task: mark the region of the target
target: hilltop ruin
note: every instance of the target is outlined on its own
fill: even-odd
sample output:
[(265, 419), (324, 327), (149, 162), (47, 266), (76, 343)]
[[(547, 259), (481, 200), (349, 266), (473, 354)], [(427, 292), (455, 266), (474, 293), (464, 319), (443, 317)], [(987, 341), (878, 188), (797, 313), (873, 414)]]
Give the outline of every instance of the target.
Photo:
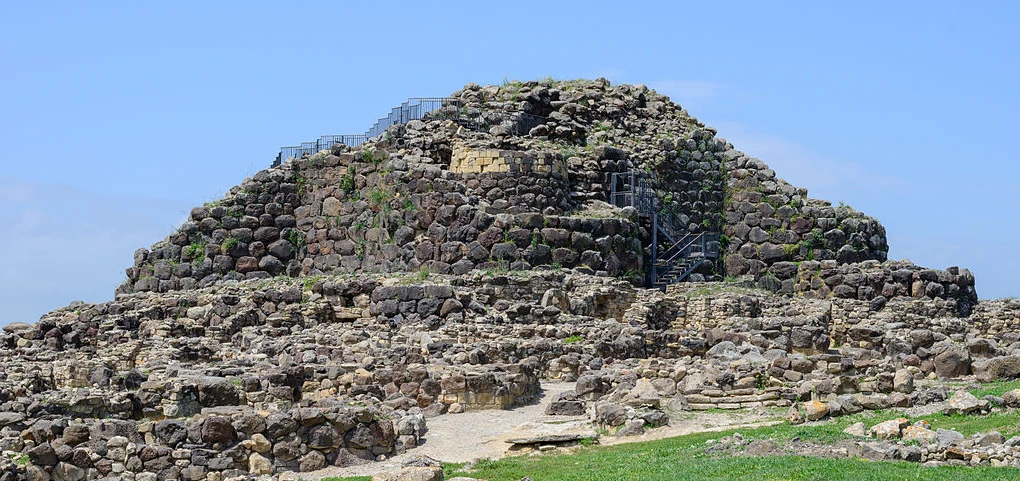
[[(998, 380), (1020, 377), (1020, 304), (1012, 300), (978, 301), (971, 272), (954, 267), (939, 271), (889, 259), (885, 229), (878, 221), (847, 206), (810, 198), (806, 189), (788, 184), (759, 159), (744, 154), (667, 98), (643, 86), (615, 85), (602, 79), (465, 86), (438, 108), (355, 146), (342, 143), (281, 162), (241, 182), (222, 199), (193, 209), (188, 220), (167, 238), (137, 251), (113, 302), (74, 304), (45, 315), (38, 323), (6, 325), (0, 339), (0, 452), (0, 480), (173, 479), (214, 481), (369, 462), (415, 449), (428, 435), (428, 418), (470, 410), (513, 408), (541, 396), (541, 380), (576, 381), (575, 390), (553, 402), (552, 411), (586, 415), (595, 425), (630, 433), (662, 424), (679, 411), (811, 405), (810, 418), (944, 401), (944, 379)], [(1018, 452), (1002, 448), (998, 461), (1019, 464)], [(924, 461), (939, 461), (940, 451), (932, 450)]]

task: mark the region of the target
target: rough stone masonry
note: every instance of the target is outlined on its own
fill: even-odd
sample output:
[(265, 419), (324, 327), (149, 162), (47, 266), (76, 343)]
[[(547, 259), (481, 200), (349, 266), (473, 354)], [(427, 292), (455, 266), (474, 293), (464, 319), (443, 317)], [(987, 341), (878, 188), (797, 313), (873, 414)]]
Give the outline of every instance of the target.
[[(670, 415), (687, 410), (810, 405), (813, 420), (871, 409), (928, 404), (949, 398), (943, 380), (1010, 380), (1020, 376), (1020, 305), (1014, 300), (978, 301), (973, 274), (961, 268), (930, 269), (888, 259), (884, 226), (846, 205), (833, 206), (782, 180), (762, 161), (740, 152), (669, 99), (645, 87), (597, 80), (510, 83), (500, 86), (469, 85), (452, 95), (462, 101), (465, 116), (483, 118), (495, 112), (522, 112), (548, 119), (521, 136), (500, 125), (481, 132), (449, 120), (414, 120), (354, 149), (342, 145), (259, 172), (216, 201), (193, 209), (188, 220), (164, 240), (137, 252), (114, 301), (97, 304), (76, 303), (51, 312), (34, 324), (11, 323), (0, 334), (0, 480), (224, 480), (370, 462), (411, 450), (428, 437), (428, 418), (470, 410), (505, 409), (530, 402), (541, 392), (539, 379), (572, 379), (578, 387), (551, 404), (551, 412), (585, 413), (594, 424), (629, 435), (669, 422)], [(690, 232), (721, 231), (724, 257), (664, 292), (643, 288), (652, 227), (635, 209), (607, 205), (610, 174), (632, 170), (654, 177), (659, 199), (679, 213)]]

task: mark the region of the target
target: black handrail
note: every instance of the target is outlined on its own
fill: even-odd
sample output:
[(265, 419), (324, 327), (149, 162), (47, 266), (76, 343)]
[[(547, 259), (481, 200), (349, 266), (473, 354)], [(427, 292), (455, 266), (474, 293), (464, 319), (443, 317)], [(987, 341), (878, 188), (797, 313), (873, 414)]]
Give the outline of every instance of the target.
[[(690, 233), (680, 218), (667, 202), (660, 199), (645, 173), (632, 171), (612, 174), (610, 180), (610, 202), (618, 207), (631, 206), (652, 221), (651, 263), (648, 282), (653, 286), (681, 281), (707, 260), (719, 258), (719, 233)], [(660, 232), (671, 246), (660, 254), (658, 247)], [(672, 277), (672, 282), (665, 282), (668, 277)]]
[[(660, 199), (652, 185), (647, 178), (647, 173), (632, 171), (631, 172), (617, 173), (612, 174), (612, 186), (613, 190), (611, 202), (618, 206), (631, 205), (638, 209), (642, 214), (647, 215), (654, 213), (658, 216), (664, 217), (665, 222), (660, 222), (659, 226), (670, 242), (675, 243), (688, 232), (686, 227), (678, 215), (669, 204)], [(630, 191), (620, 191), (616, 190), (621, 183), (630, 187)], [(622, 201), (630, 203), (621, 204)]]
[(667, 263), (675, 262), (680, 255), (686, 255), (690, 250), (694, 243), (699, 241), (702, 234), (687, 234), (669, 248), (666, 252), (659, 255), (660, 262)]
[(289, 158), (298, 158), (331, 148), (335, 144), (342, 144), (354, 147), (382, 134), (392, 125), (405, 124), (413, 120), (452, 120), (472, 130), (489, 130), (498, 125), (506, 126), (506, 132), (512, 135), (524, 135), (536, 126), (548, 122), (548, 118), (517, 111), (480, 110), (476, 109), (477, 113), (469, 112), (463, 100), (458, 98), (427, 97), (425, 98), (411, 98), (391, 110), (387, 116), (379, 119), (363, 134), (324, 135), (314, 142), (304, 142), (297, 146), (282, 147), (272, 165), (277, 166)]
[(653, 266), (652, 281), (653, 285), (659, 283), (661, 279), (673, 273), (676, 267), (683, 265), (683, 269), (675, 275), (677, 281), (684, 279), (698, 267), (707, 260), (718, 258), (719, 253), (718, 234), (710, 233), (700, 233), (695, 235), (684, 247), (668, 259), (658, 259)]
[(458, 119), (464, 103), (461, 99), (451, 98), (427, 97), (429, 98), (411, 98), (397, 107), (393, 108), (387, 116), (379, 119), (363, 134), (324, 135), (314, 142), (303, 142), (298, 146), (282, 147), (272, 165), (277, 166), (289, 158), (299, 158), (306, 154), (310, 155), (322, 150), (330, 149), (335, 144), (343, 144), (354, 147), (366, 141), (383, 133), (389, 126), (427, 118), (439, 120), (447, 118)]

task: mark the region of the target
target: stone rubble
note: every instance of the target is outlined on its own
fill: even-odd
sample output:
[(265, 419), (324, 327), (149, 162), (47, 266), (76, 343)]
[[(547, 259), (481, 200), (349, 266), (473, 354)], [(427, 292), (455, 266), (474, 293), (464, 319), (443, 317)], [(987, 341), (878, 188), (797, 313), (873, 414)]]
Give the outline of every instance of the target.
[[(428, 418), (471, 410), (506, 409), (533, 402), (541, 393), (539, 379), (576, 381), (575, 391), (560, 393), (546, 414), (583, 417), (612, 436), (640, 435), (686, 410), (773, 408), (788, 410), (790, 422), (814, 422), (863, 411), (949, 402), (950, 410), (966, 415), (989, 411), (993, 402), (946, 389), (946, 381), (990, 381), (1020, 378), (1020, 301), (978, 301), (973, 273), (953, 266), (942, 271), (889, 260), (885, 229), (876, 220), (848, 207), (808, 198), (806, 190), (786, 183), (761, 161), (742, 153), (667, 98), (644, 87), (597, 81), (507, 83), (501, 87), (469, 85), (452, 95), (464, 101), (464, 116), (484, 120), (497, 111), (520, 111), (548, 119), (522, 136), (499, 124), (482, 133), (450, 120), (418, 120), (390, 127), (384, 135), (354, 149), (342, 145), (259, 172), (230, 190), (223, 199), (193, 209), (187, 221), (167, 238), (136, 253), (113, 302), (76, 303), (47, 314), (34, 324), (14, 323), (0, 330), (0, 481), (296, 479), (296, 474), (378, 460), (412, 450), (428, 437)], [(642, 289), (653, 227), (633, 209), (608, 205), (612, 172), (640, 171), (655, 176), (662, 202), (680, 213), (691, 232), (721, 231), (723, 258), (664, 291)], [(926, 462), (1014, 465), (1016, 439), (957, 439), (952, 433), (897, 421), (874, 431), (883, 443), (860, 442), (858, 456)], [(442, 471), (426, 461), (377, 479), (442, 479)], [(1008, 410), (1020, 407), (1019, 389), (992, 401)], [(523, 444), (575, 443), (584, 437)], [(896, 440), (929, 444), (890, 446)], [(857, 425), (854, 436), (870, 433)]]

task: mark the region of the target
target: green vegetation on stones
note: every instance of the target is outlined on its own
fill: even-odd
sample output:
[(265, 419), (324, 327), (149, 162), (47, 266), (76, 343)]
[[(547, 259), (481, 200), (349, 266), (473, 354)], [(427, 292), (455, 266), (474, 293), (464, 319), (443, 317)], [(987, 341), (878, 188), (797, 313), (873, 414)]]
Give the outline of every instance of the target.
[(424, 282), (430, 277), (431, 273), (425, 266), (421, 266), (418, 271), (412, 274), (406, 276), (402, 279), (401, 284), (410, 285), (416, 284), (420, 284)]
[(311, 276), (303, 278), (303, 284), (304, 290), (311, 290), (314, 285), (326, 277), (318, 274), (317, 276)]
[(240, 242), (238, 238), (232, 237), (227, 237), (224, 241), (220, 249), (222, 254), (226, 254), (232, 250), (237, 247)]
[(403, 207), (404, 212), (412, 213), (416, 211), (417, 210), (412, 199), (412, 198), (409, 197), (404, 200)]
[(379, 208), (388, 207), (388, 202), (392, 196), (391, 192), (376, 188), (369, 192), (367, 198), (370, 204), (374, 208)]
[(295, 186), (296, 193), (299, 197), (303, 197), (307, 192), (308, 182), (306, 178), (303, 174), (301, 170), (300, 166), (294, 165), (293, 177)]
[(345, 198), (351, 198), (355, 196), (356, 184), (356, 171), (353, 166), (349, 166), (346, 173), (341, 178), (339, 184), (341, 189), (344, 193)]
[(204, 239), (200, 239), (194, 241), (189, 245), (184, 248), (184, 252), (187, 257), (191, 259), (193, 263), (199, 263), (203, 262), (206, 256), (205, 250), (207, 243)]
[(362, 151), (361, 156), (362, 161), (366, 163), (377, 165), (387, 158), (387, 154), (383, 151), (375, 152), (367, 149)]
[(299, 250), (307, 245), (307, 239), (304, 233), (296, 229), (290, 229), (285, 236), (285, 239), (291, 243), (294, 247), (294, 248)]
[(572, 145), (565, 145), (560, 148), (560, 152), (559, 152), (563, 159), (568, 159), (572, 157), (576, 157), (578, 155), (579, 151), (577, 147)]
[(792, 256), (798, 253), (800, 249), (800, 243), (796, 244), (784, 244), (783, 247), (784, 251), (787, 256)]

